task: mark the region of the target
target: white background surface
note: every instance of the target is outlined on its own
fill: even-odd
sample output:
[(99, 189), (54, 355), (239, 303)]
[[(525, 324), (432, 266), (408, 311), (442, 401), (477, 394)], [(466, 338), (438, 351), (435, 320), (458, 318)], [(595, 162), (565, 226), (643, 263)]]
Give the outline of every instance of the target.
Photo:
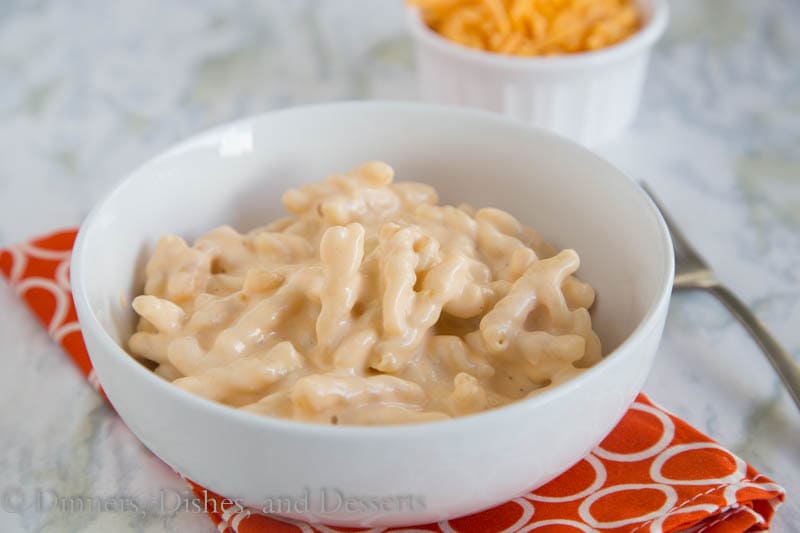
[[(93, 203), (124, 173), (168, 145), (208, 125), (273, 108), (329, 100), (363, 98), (415, 99), (416, 91), (412, 50), (404, 31), (399, 0), (199, 2), (160, 1), (100, 2), (6, 1), (0, 9), (0, 247), (54, 228), (78, 224)], [(791, 1), (674, 0), (672, 26), (656, 50), (641, 111), (632, 131), (601, 151), (614, 162), (651, 185), (720, 276), (751, 305), (795, 357), (800, 353), (800, 106), (800, 37), (795, 28), (800, 5)], [(185, 487), (128, 432), (6, 286), (0, 282), (0, 358), (0, 492), (19, 489), (30, 499), (38, 490), (94, 498), (128, 497), (158, 507), (159, 491)], [(787, 488), (789, 495), (774, 524), (774, 531), (800, 531), (800, 416), (756, 346), (726, 311), (708, 295), (684, 294), (675, 296), (658, 360), (645, 390), (651, 397), (737, 453)], [(212, 530), (205, 515), (189, 512), (159, 514), (36, 512), (31, 508), (20, 514), (0, 512), (0, 532), (24, 529), (110, 531)]]

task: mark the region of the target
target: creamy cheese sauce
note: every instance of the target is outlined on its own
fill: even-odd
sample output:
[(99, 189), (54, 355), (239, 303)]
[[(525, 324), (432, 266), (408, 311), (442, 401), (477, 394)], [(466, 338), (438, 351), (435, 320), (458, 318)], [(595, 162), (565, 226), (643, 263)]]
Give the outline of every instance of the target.
[(574, 276), (580, 261), (574, 250), (555, 251), (536, 232), (519, 224), (510, 214), (494, 208), (438, 206), (436, 191), (423, 183), (393, 182), (394, 172), (386, 163), (370, 162), (319, 183), (288, 191), (282, 199), (291, 216), (242, 234), (227, 226), (213, 229), (190, 246), (174, 234), (160, 238), (147, 265), (144, 293), (131, 303), (141, 319), (127, 346), (134, 355), (152, 362), (158, 375), (197, 395), (241, 409), (265, 415), (331, 424), (386, 424), (438, 420), (504, 405), (565, 381), (600, 360), (601, 348), (588, 311), (594, 300), (594, 290)]

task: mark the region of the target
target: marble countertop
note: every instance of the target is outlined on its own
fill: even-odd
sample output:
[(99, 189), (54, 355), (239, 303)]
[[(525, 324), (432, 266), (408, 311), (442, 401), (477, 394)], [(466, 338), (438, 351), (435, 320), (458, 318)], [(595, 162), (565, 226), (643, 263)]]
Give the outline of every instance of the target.
[[(70, 2), (13, 0), (0, 6), (0, 145), (4, 146), (0, 174), (0, 247), (55, 228), (78, 224), (91, 206), (122, 174), (168, 145), (202, 128), (236, 117), (285, 106), (329, 100), (371, 98), (416, 99), (415, 72), (411, 45), (404, 31), (399, 0), (198, 1)], [(790, 0), (751, 2), (746, 0), (674, 0), (671, 26), (655, 52), (640, 114), (629, 134), (600, 150), (623, 169), (649, 182), (722, 279), (747, 301), (793, 355), (800, 356), (800, 121), (799, 4)], [(184, 484), (144, 448), (94, 392), (5, 284), (0, 283), (0, 354), (3, 359), (0, 387), (0, 490), (105, 498), (122, 495), (151, 501), (162, 491), (184, 491)], [(786, 487), (789, 495), (774, 524), (774, 531), (800, 531), (800, 416), (756, 345), (720, 304), (705, 294), (675, 295), (658, 359), (645, 390), (657, 401), (737, 453)], [(146, 516), (114, 512), (76, 513), (30, 509), (19, 514), (0, 511), (0, 530), (85, 531), (214, 530), (204, 514), (188, 511)]]

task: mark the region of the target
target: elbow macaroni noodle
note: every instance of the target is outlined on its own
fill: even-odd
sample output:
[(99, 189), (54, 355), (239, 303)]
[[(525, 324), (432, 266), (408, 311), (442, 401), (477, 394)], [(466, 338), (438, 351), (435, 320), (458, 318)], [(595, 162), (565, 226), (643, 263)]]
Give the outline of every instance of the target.
[(208, 232), (191, 246), (172, 234), (161, 238), (147, 264), (144, 292), (131, 303), (141, 321), (128, 343), (131, 353), (151, 363), (157, 375), (194, 394), (254, 413), (313, 422), (351, 424), (379, 424), (430, 421), (468, 414), (507, 404), (563, 382), (600, 360), (601, 348), (588, 312), (594, 300), (593, 288), (574, 277), (580, 261), (573, 249), (556, 253), (537, 233), (519, 224), (511, 215), (499, 209), (439, 206), (435, 190), (421, 183), (393, 183), (394, 170), (383, 162), (370, 162), (319, 183), (288, 191), (282, 199), (291, 216), (241, 235), (226, 225)]
[(639, 12), (633, 0), (407, 0), (409, 4), (420, 7), (426, 24), (443, 37), (467, 47), (499, 53), (524, 56), (541, 56), (592, 51), (615, 44), (627, 38), (638, 30), (641, 24)]

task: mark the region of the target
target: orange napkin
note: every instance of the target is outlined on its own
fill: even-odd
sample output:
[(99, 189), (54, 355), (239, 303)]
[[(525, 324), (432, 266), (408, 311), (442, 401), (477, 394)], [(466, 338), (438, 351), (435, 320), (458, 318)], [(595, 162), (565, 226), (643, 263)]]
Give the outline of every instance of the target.
[[(724, 448), (640, 394), (624, 417), (602, 444), (569, 470), (543, 487), (494, 508), (462, 518), (415, 527), (414, 531), (491, 533), (500, 531), (575, 532), (670, 532), (688, 529), (697, 533), (724, 533), (766, 530), (775, 511), (784, 499), (785, 490)], [(62, 346), (93, 385), (99, 389), (78, 326), (70, 292), (68, 266), (76, 230), (69, 229), (0, 250), (0, 270), (54, 338)], [(222, 498), (187, 480), (200, 501), (207, 501), (206, 512), (221, 532), (242, 532), (361, 531), (310, 525), (261, 514), (254, 510), (241, 512), (221, 506)]]

